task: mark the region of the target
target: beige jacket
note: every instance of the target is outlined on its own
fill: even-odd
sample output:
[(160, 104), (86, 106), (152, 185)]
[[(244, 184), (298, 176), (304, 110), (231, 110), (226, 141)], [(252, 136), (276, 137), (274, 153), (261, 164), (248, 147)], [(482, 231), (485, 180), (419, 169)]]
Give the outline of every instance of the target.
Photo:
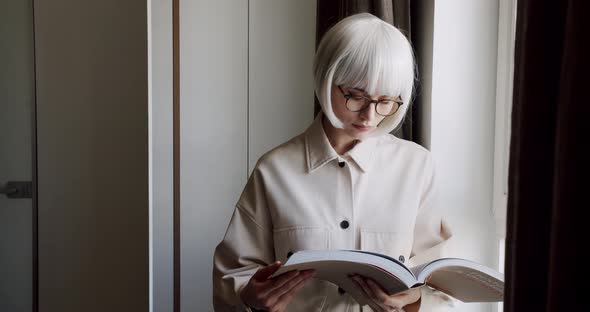
[[(239, 199), (223, 240), (215, 249), (213, 269), (213, 298), (215, 311), (239, 311), (245, 308), (239, 298), (239, 292), (259, 268), (277, 260), (285, 262), (291, 252), (309, 249), (358, 249), (383, 253), (413, 265), (444, 256), (445, 243), (452, 236), (446, 222), (436, 213), (434, 167), (429, 151), (414, 143), (388, 135), (366, 138), (344, 155), (338, 155), (330, 144), (322, 127), (321, 112), (306, 131), (263, 155), (258, 161)], [(346, 293), (339, 292), (337, 286), (320, 280), (311, 280), (289, 304), (287, 311), (372, 311), (368, 306), (361, 307)], [(420, 311), (446, 311), (454, 304), (448, 296), (423, 286)]]

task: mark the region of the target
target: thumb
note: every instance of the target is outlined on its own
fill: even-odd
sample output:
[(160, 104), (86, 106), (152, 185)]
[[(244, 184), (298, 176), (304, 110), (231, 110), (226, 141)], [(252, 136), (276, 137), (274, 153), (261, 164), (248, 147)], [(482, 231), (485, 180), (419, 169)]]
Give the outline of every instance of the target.
[(264, 281), (266, 280), (279, 269), (282, 265), (280, 261), (277, 261), (269, 265), (258, 270), (253, 276), (254, 279), (258, 281)]

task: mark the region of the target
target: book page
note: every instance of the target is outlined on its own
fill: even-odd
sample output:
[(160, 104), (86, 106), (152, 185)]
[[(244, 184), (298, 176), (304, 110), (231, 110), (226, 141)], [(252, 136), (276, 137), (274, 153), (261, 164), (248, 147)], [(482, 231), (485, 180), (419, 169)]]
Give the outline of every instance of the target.
[(321, 262), (338, 263), (338, 268), (346, 268), (348, 273), (353, 273), (366, 267), (373, 267), (379, 269), (381, 275), (390, 276), (403, 282), (408, 288), (416, 283), (416, 278), (408, 268), (396, 261), (393, 261), (388, 257), (373, 253), (352, 251), (350, 250), (334, 250), (316, 251), (310, 250), (297, 252), (291, 256), (284, 266), (277, 271), (273, 276), (275, 276), (295, 265), (299, 267), (300, 265)]
[(472, 268), (460, 266), (448, 266), (436, 270), (430, 274), (427, 284), (432, 287), (464, 302), (498, 302), (503, 300), (503, 291), (504, 287), (503, 276), (501, 279), (497, 276), (489, 275), (479, 270)]
[(388, 294), (394, 294), (405, 291), (411, 286), (416, 285), (416, 279), (409, 269), (402, 265), (378, 254), (338, 250), (340, 251), (303, 251), (293, 254), (285, 264), (271, 276), (273, 277), (291, 270), (301, 270), (312, 269), (316, 270), (316, 274), (315, 278), (333, 283), (343, 289), (362, 305), (367, 304), (367, 299), (364, 293), (350, 277), (350, 275), (355, 274), (372, 279), (384, 288)]

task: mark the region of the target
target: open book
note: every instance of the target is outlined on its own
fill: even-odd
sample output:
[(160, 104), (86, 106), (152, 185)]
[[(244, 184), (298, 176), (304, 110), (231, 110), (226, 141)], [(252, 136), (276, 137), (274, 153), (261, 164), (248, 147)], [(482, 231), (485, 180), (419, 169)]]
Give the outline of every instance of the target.
[(471, 261), (455, 258), (442, 258), (417, 266), (409, 268), (397, 260), (381, 254), (357, 250), (333, 250), (317, 251), (307, 250), (294, 253), (282, 267), (272, 275), (276, 276), (291, 270), (315, 269), (317, 272), (315, 278), (331, 282), (342, 288), (361, 304), (367, 304), (367, 300), (364, 294), (348, 276), (355, 273), (373, 279), (385, 289), (390, 295), (426, 285), (445, 293), (464, 302), (495, 302), (503, 300), (504, 278), (502, 274), (495, 270)]

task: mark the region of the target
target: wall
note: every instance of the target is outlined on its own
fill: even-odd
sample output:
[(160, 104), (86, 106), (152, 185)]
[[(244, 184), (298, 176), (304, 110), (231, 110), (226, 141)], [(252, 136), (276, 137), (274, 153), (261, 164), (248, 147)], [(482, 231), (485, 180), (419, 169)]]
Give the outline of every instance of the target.
[[(493, 267), (497, 267), (497, 246), (494, 221), (492, 215), (492, 199), (494, 163), (494, 146), (497, 38), (498, 20), (498, 1), (480, 0), (455, 0), (451, 1), (437, 1), (434, 5), (434, 25), (432, 58), (431, 147), (437, 166), (440, 189), (440, 198), (453, 229), (456, 239), (451, 251), (456, 255), (468, 258)], [(465, 304), (457, 311), (491, 311), (493, 304)]]
[(148, 83), (147, 60), (147, 9), (145, 1), (35, 0), (34, 4), (38, 123), (39, 247), (39, 311), (147, 311), (149, 307), (148, 229)]
[(240, 1), (180, 1), (180, 71), (181, 187), (181, 311), (201, 311), (211, 309), (211, 282), (213, 251), (217, 243), (222, 239), (236, 202), (257, 159), (266, 151), (303, 131), (313, 119), (313, 89), (311, 69), (315, 43), (315, 1), (264, 1), (260, 0)]
[(248, 103), (249, 135), (249, 157), (248, 168), (250, 173), (259, 157), (265, 152), (295, 135), (304, 131), (313, 119), (313, 103), (314, 99), (312, 65), (315, 52), (315, 16), (316, 0), (296, 1), (250, 1), (249, 20), (249, 99)]
[(172, 0), (148, 0), (148, 46), (149, 122), (149, 189), (150, 199), (149, 204), (150, 218), (149, 222), (150, 234), (150, 312), (164, 312), (173, 310), (174, 288), (174, 280), (173, 263), (174, 259), (173, 216), (173, 152), (173, 68), (173, 29)]
[(234, 204), (246, 180), (247, 170), (247, 74), (248, 12), (247, 1), (180, 1), (180, 168), (181, 270), (181, 311), (194, 311), (211, 310), (211, 286), (212, 252), (216, 243), (220, 240)]

